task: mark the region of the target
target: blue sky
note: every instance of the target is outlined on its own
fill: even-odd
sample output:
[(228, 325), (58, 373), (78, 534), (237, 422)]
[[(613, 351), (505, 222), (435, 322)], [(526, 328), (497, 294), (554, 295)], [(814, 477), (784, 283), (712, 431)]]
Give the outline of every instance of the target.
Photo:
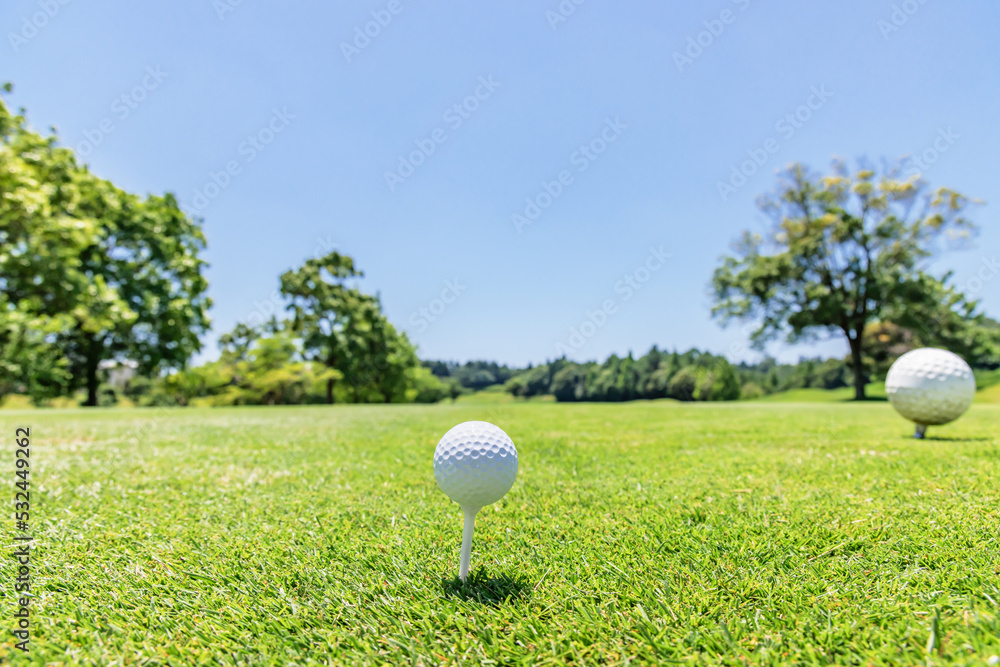
[[(988, 313), (1000, 316), (1000, 276), (977, 284), (976, 273), (999, 253), (1000, 47), (996, 37), (1000, 6), (987, 0), (830, 1), (716, 0), (701, 3), (560, 1), (453, 4), (398, 0), (345, 3), (256, 3), (234, 0), (179, 0), (163, 3), (8, 0), (1, 7), (0, 79), (15, 83), (9, 104), (26, 109), (35, 128), (56, 127), (63, 144), (79, 149), (95, 172), (136, 193), (172, 191), (205, 221), (214, 325), (201, 358), (215, 356), (215, 338), (239, 321), (257, 320), (274, 309), (278, 274), (334, 247), (353, 256), (367, 274), (361, 285), (380, 294), (390, 319), (409, 333), (424, 358), (539, 363), (567, 348), (579, 360), (660, 347), (698, 347), (738, 358), (755, 358), (738, 326), (724, 329), (711, 319), (707, 285), (718, 258), (742, 229), (764, 226), (753, 199), (774, 186), (774, 171), (795, 160), (826, 169), (832, 156), (896, 159), (925, 154), (924, 177), (987, 201), (974, 215), (983, 229), (975, 249), (950, 253), (934, 263), (983, 298)], [(766, 146), (766, 158), (753, 175), (723, 198), (717, 184)], [(781, 358), (845, 352), (839, 342), (769, 350)]]

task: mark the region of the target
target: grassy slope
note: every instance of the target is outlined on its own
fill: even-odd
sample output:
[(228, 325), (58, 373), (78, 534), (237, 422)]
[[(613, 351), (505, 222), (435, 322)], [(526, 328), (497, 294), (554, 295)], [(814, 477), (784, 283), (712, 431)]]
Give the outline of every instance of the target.
[[(782, 403), (810, 403), (843, 402), (852, 401), (854, 397), (854, 388), (842, 388), (833, 390), (817, 389), (794, 389), (767, 396), (757, 400)], [(884, 383), (873, 383), (866, 386), (866, 394), (869, 400), (882, 400), (886, 398)]]
[(1000, 385), (1000, 369), (990, 371), (980, 370), (975, 371), (977, 382), (977, 386), (981, 389), (989, 388)]
[[(796, 389), (770, 395), (756, 400), (775, 403), (826, 403), (847, 402), (853, 400), (853, 389), (845, 388), (834, 390), (812, 389)], [(1000, 384), (993, 384), (977, 392), (975, 400), (977, 403), (994, 404), (1000, 404)], [(882, 400), (886, 398), (884, 383), (868, 384), (867, 391), (868, 398), (874, 400)]]
[(989, 388), (979, 391), (976, 397), (976, 401), (980, 403), (985, 403), (1000, 404), (1000, 385), (996, 385)]
[[(651, 663), (667, 659), (699, 664), (922, 664), (934, 626), (933, 664), (975, 664), (1000, 651), (1000, 406), (979, 405), (953, 426), (934, 430), (943, 440), (912, 441), (909, 428), (885, 403), (684, 405), (657, 402), (610, 405), (529, 404), (154, 411), (38, 411), (0, 414), (1, 431), (12, 436), (15, 421), (33, 426), (33, 519), (37, 534), (33, 661), (72, 664), (189, 664), (212, 658), (224, 664), (469, 664), (489, 658), (507, 664)], [(522, 459), (518, 482), (503, 502), (480, 513), (473, 554), (474, 585), (456, 586), (461, 516), (435, 486), (430, 465), (434, 445), (445, 429), (468, 418), (495, 421), (514, 437)], [(3, 586), (14, 578), (11, 558), (0, 561)], [(0, 663), (11, 657), (9, 634), (0, 642)]]

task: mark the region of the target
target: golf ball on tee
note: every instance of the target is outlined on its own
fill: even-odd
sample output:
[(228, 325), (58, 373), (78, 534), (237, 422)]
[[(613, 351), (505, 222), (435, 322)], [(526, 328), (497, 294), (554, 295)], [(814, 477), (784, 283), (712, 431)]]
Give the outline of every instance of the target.
[(436, 448), (434, 456), (434, 470), (436, 481), (444, 493), (464, 509), (477, 510), (502, 498), (514, 484), (518, 468), (518, 456), (513, 442), (503, 430), (491, 423), (480, 421), (468, 421), (455, 426), (442, 437)]
[(923, 348), (911, 351), (900, 357), (891, 367), (886, 378), (886, 392), (893, 407), (904, 417), (922, 426), (940, 425), (948, 423), (958, 418), (968, 410), (974, 399), (976, 388), (975, 378), (969, 365), (959, 356), (949, 351), (933, 348)]

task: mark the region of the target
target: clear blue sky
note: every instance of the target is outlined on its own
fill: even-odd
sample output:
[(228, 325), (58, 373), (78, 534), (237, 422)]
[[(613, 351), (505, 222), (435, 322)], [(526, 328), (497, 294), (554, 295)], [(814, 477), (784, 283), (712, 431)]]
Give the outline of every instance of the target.
[[(989, 0), (828, 1), (718, 0), (711, 2), (562, 2), (570, 16), (560, 17), (558, 0), (468, 4), (379, 0), (351, 3), (259, 3), (234, 0), (178, 0), (168, 3), (67, 0), (6, 0), (0, 9), (0, 79), (14, 82), (10, 105), (26, 107), (35, 128), (56, 127), (64, 145), (82, 148), (93, 171), (134, 192), (172, 192), (205, 219), (214, 326), (202, 357), (213, 357), (218, 334), (269, 309), (280, 273), (332, 247), (353, 255), (366, 273), (364, 288), (381, 293), (389, 318), (410, 334), (424, 358), (491, 359), (522, 365), (555, 357), (558, 343), (572, 347), (577, 360), (690, 345), (747, 359), (740, 328), (723, 329), (709, 317), (708, 281), (718, 258), (740, 230), (764, 225), (753, 199), (774, 186), (774, 170), (796, 160), (826, 169), (832, 156), (899, 159), (943, 146), (924, 172), (931, 184), (951, 186), (988, 202), (975, 213), (983, 229), (976, 249), (948, 254), (935, 267), (954, 270), (961, 285), (974, 278), (984, 260), (1000, 255), (1000, 84), (1000, 5)], [(759, 170), (723, 201), (717, 183), (770, 138), (777, 147)], [(614, 311), (577, 346), (570, 333), (610, 299)], [(770, 350), (786, 360), (804, 353), (842, 354), (846, 347), (840, 343)], [(999, 274), (978, 288), (989, 313), (1000, 315)], [(549, 206), (519, 232), (511, 220), (538, 196)], [(398, 163), (420, 143), (435, 150), (411, 172)], [(781, 120), (809, 101), (815, 107), (797, 127)], [(689, 49), (689, 39), (705, 44), (687, 63), (674, 56)], [(626, 273), (647, 280), (627, 299)], [(558, 195), (547, 201), (543, 181)], [(671, 256), (652, 259), (650, 248)]]

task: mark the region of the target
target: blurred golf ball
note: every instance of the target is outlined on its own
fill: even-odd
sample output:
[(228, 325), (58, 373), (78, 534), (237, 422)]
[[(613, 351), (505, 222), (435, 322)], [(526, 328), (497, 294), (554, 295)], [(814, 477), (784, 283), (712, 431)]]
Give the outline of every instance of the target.
[(976, 390), (975, 379), (971, 368), (961, 357), (949, 351), (933, 348), (922, 348), (905, 353), (891, 366), (886, 379), (886, 392), (893, 407), (904, 417), (921, 426), (942, 425), (957, 419), (967, 411), (973, 402)]
[(440, 440), (434, 453), (434, 470), (436, 481), (444, 493), (464, 509), (477, 510), (502, 498), (514, 484), (518, 468), (518, 455), (513, 442), (503, 430), (491, 423), (480, 421), (468, 421), (453, 427)]

